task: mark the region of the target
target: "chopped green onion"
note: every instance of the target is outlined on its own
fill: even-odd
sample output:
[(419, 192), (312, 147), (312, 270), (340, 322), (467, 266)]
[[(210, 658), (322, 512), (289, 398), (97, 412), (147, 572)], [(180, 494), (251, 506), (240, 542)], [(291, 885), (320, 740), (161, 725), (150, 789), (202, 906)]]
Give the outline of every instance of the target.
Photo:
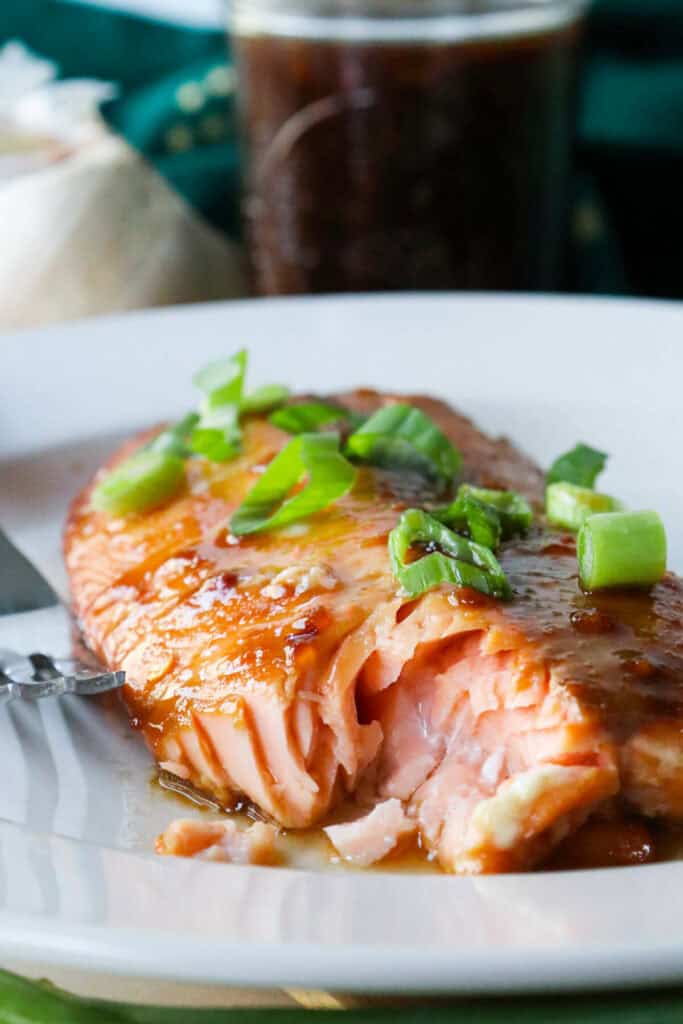
[(666, 572), (667, 554), (667, 540), (664, 526), (658, 514), (653, 511), (629, 512), (599, 513), (589, 517), (582, 526), (578, 538), (578, 555), (580, 580), (584, 589), (590, 591), (614, 587), (648, 587), (660, 581)]
[(216, 403), (213, 396), (209, 396), (200, 403), (200, 417), (191, 437), (190, 443), (191, 451), (215, 462), (223, 462), (232, 459), (239, 453), (242, 436), (239, 420), (239, 405)]
[(281, 385), (266, 385), (243, 397), (240, 404), (240, 412), (244, 415), (265, 413), (280, 406), (290, 395), (289, 389)]
[(165, 430), (158, 435), (146, 446), (146, 450), (176, 455), (184, 459), (191, 453), (187, 443), (190, 435), (199, 421), (199, 416), (195, 413), (189, 413), (177, 424)]
[(481, 501), (472, 495), (465, 494), (462, 498), (469, 535), (473, 541), (491, 550), (496, 550), (500, 544), (502, 533), (501, 517), (493, 506)]
[(95, 508), (115, 516), (122, 516), (147, 511), (162, 505), (178, 491), (184, 481), (184, 463), (182, 458), (172, 453), (147, 448), (138, 452), (115, 468), (95, 489), (92, 496), (92, 501)]
[[(403, 513), (389, 537), (389, 553), (394, 576), (410, 597), (415, 597), (443, 583), (472, 588), (491, 596), (504, 599), (511, 598), (511, 589), (500, 564), (490, 550), (456, 534), (428, 514), (418, 509), (409, 509)], [(429, 552), (412, 563), (406, 560), (411, 547), (417, 544), (426, 545)]]
[(198, 372), (193, 379), (195, 386), (206, 394), (200, 405), (198, 421), (191, 436), (190, 447), (193, 453), (216, 462), (223, 462), (235, 458), (239, 452), (242, 436), (239, 420), (240, 409), (243, 398), (248, 355), (244, 349), (228, 359), (213, 362)]
[(240, 416), (267, 412), (285, 401), (289, 393), (287, 389), (279, 385), (264, 386), (249, 395), (245, 393), (245, 380), (247, 368), (247, 354), (244, 349), (228, 359), (211, 363), (196, 374), (194, 378), (195, 385), (206, 394), (200, 405), (200, 413), (191, 438), (190, 445), (192, 452), (217, 462), (224, 462), (239, 455), (242, 439)]
[(421, 410), (406, 404), (394, 404), (378, 410), (347, 440), (346, 455), (362, 462), (388, 469), (411, 470), (430, 475), (444, 482), (450, 481), (460, 473), (463, 464), (462, 456), (441, 431)]
[(534, 516), (533, 510), (529, 502), (519, 492), (481, 488), (468, 484), (464, 484), (459, 488), (458, 495), (468, 495), (494, 507), (501, 517), (502, 539), (506, 540), (514, 536), (525, 534), (532, 525)]
[(549, 485), (556, 482), (565, 482), (588, 488), (593, 488), (597, 478), (605, 467), (607, 460), (606, 454), (580, 442), (570, 451), (559, 457), (553, 464), (547, 474), (545, 482)]
[(247, 350), (241, 350), (228, 359), (216, 361), (209, 364), (195, 374), (193, 382), (198, 389), (214, 399), (215, 404), (236, 404), (242, 401), (247, 365)]
[(548, 486), (546, 490), (546, 516), (552, 525), (574, 531), (578, 531), (587, 518), (593, 514), (619, 511), (623, 510), (622, 504), (611, 496), (569, 483), (559, 482)]
[(500, 515), (494, 506), (481, 501), (472, 495), (459, 491), (456, 500), (447, 507), (431, 510), (429, 514), (458, 533), (465, 533), (474, 541), (492, 550), (497, 550), (502, 536), (502, 525)]
[(271, 414), (270, 421), (281, 430), (294, 435), (304, 433), (314, 432), (324, 425), (350, 419), (351, 415), (349, 411), (340, 406), (322, 402), (310, 402), (290, 405), (280, 409)]
[(459, 487), (455, 501), (448, 506), (431, 510), (432, 516), (458, 532), (467, 532), (474, 541), (495, 550), (501, 541), (526, 532), (533, 522), (533, 511), (527, 500), (521, 495), (515, 492), (478, 488), (468, 484), (464, 484)]
[[(275, 529), (318, 512), (346, 494), (354, 484), (357, 470), (340, 454), (338, 434), (302, 434), (292, 439), (274, 458), (231, 519), (230, 530), (237, 536)], [(302, 489), (288, 498), (291, 491), (307, 477), (308, 481)]]

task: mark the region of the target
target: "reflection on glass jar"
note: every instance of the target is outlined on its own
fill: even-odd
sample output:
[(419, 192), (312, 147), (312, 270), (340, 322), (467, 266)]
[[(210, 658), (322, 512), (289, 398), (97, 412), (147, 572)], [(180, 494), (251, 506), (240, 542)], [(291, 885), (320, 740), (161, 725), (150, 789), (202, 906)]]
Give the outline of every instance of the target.
[(497, 0), (231, 0), (231, 23), (240, 74), (245, 157), (244, 208), (256, 290), (263, 294), (424, 289), (551, 289), (559, 285), (573, 115), (574, 58), (582, 3), (577, 0)]

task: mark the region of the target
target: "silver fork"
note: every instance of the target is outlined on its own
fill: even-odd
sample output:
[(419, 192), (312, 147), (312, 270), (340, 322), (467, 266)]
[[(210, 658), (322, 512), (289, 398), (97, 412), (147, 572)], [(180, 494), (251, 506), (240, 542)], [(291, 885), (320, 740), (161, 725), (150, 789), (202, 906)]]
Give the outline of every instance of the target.
[[(91, 660), (80, 660), (70, 656), (76, 631), (71, 616), (48, 583), (0, 530), (0, 705), (15, 699), (33, 700), (70, 694), (89, 696), (120, 688), (125, 680), (125, 673), (104, 671)], [(42, 646), (61, 654), (28, 653)]]
[(125, 672), (105, 672), (90, 670), (76, 660), (58, 659), (39, 653), (23, 656), (8, 650), (0, 649), (0, 704), (19, 698), (30, 700), (74, 694), (81, 696), (91, 696), (119, 688), (125, 681)]

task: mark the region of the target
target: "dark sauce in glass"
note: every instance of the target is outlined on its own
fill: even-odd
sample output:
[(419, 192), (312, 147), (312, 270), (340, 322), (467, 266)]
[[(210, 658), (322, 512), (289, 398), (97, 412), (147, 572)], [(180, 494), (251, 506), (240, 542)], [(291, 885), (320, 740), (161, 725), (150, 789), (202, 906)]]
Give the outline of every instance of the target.
[(578, 29), (575, 23), (522, 35), (467, 41), (447, 38), (429, 41), (302, 38), (254, 33), (237, 38), (246, 152), (245, 211), (256, 291), (266, 294), (423, 289), (548, 289), (559, 285), (573, 107), (573, 68)]

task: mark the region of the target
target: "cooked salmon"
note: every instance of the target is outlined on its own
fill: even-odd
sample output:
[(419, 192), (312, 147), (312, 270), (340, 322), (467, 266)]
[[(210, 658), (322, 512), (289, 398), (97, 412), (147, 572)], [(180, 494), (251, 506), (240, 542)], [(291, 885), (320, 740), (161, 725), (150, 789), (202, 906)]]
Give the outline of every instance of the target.
[[(505, 604), (469, 589), (443, 586), (411, 601), (401, 593), (389, 567), (386, 538), (407, 502), (404, 483), (373, 469), (360, 468), (354, 489), (334, 506), (279, 531), (238, 538), (228, 528), (229, 517), (288, 437), (263, 417), (246, 421), (242, 455), (225, 464), (190, 459), (185, 490), (159, 510), (121, 520), (93, 509), (88, 488), (73, 503), (64, 539), (75, 612), (87, 643), (109, 667), (126, 670), (124, 699), (131, 720), (162, 767), (228, 809), (246, 798), (270, 821), (289, 829), (332, 824), (336, 807), (357, 801), (357, 821), (328, 830), (343, 856), (363, 865), (380, 858), (411, 832), (447, 872), (476, 873), (527, 869), (543, 861), (555, 847), (589, 820), (623, 812), (683, 821), (683, 584), (671, 574), (651, 591), (585, 595), (578, 586), (574, 537), (536, 527), (526, 538), (504, 542), (499, 556), (516, 595)], [(433, 418), (464, 455), (467, 479), (485, 486), (516, 489), (541, 508), (544, 482), (539, 470), (506, 441), (491, 440), (441, 402), (410, 398)], [(369, 411), (396, 398), (362, 391), (339, 399), (355, 409)], [(111, 464), (130, 454), (145, 438), (127, 444)]]
[(339, 855), (347, 862), (360, 867), (367, 867), (382, 860), (398, 846), (405, 837), (413, 836), (417, 829), (417, 821), (407, 815), (402, 802), (395, 797), (378, 803), (369, 813), (355, 820), (325, 827), (324, 831)]
[(157, 840), (157, 852), (165, 855), (187, 857), (197, 857), (205, 860), (245, 865), (273, 865), (278, 863), (277, 840), (277, 830), (273, 825), (258, 821), (241, 828), (232, 820), (214, 821), (202, 821), (195, 819), (179, 819), (171, 824)]

